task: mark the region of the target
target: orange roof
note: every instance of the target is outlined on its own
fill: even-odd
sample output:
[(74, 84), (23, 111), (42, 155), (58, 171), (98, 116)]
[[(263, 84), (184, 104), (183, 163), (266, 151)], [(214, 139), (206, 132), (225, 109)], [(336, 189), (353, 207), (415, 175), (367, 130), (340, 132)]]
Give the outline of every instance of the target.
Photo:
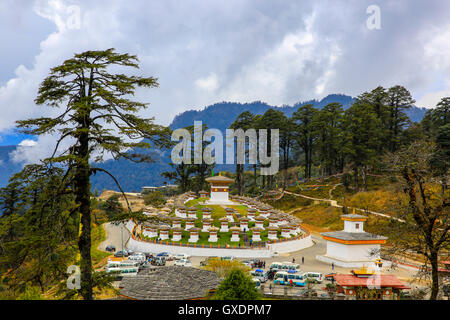
[(379, 274), (368, 277), (360, 277), (350, 274), (335, 274), (334, 278), (339, 286), (356, 287), (366, 287), (368, 286), (391, 287), (399, 289), (411, 289), (405, 285), (394, 275), (379, 275)]

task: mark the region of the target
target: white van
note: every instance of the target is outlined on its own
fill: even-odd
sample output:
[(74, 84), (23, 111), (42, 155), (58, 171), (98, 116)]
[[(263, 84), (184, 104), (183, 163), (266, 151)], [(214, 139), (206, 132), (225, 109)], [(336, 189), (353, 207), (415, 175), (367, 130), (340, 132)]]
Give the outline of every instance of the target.
[(283, 264), (279, 262), (272, 262), (269, 268), (269, 269), (274, 271), (283, 270), (282, 267)]
[(293, 270), (298, 271), (300, 269), (300, 265), (298, 264), (297, 264), (290, 262), (282, 262), (281, 269), (284, 270)]
[(107, 267), (111, 268), (130, 267), (136, 267), (139, 265), (139, 261), (134, 260), (130, 260), (118, 261), (108, 260), (107, 265)]
[(306, 280), (307, 278), (308, 280), (313, 282), (322, 283), (322, 282), (324, 278), (322, 273), (316, 272), (306, 272), (302, 274)]
[(106, 273), (112, 273), (117, 274), (123, 276), (132, 276), (137, 275), (138, 271), (138, 267), (127, 267), (123, 268), (113, 267), (107, 267), (106, 269)]

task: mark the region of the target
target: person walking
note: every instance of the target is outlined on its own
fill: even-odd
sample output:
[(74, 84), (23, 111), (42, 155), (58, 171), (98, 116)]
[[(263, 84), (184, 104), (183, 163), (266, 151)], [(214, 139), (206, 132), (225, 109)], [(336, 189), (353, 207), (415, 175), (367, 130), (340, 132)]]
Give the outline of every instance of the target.
[(295, 258), (293, 258), (292, 261), (292, 263), (295, 263)]
[(334, 271), (334, 264), (333, 261), (331, 266), (333, 271)]
[(304, 257), (302, 257), (302, 264), (304, 264)]

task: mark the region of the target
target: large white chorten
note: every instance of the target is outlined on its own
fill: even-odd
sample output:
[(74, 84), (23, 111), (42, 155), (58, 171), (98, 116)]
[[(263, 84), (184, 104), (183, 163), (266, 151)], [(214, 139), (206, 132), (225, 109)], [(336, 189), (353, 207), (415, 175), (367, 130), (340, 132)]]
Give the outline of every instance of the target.
[(380, 251), (381, 245), (386, 243), (387, 237), (382, 236), (365, 232), (363, 228), (363, 224), (367, 220), (366, 216), (354, 214), (341, 215), (344, 222), (344, 230), (335, 232), (329, 232), (321, 233), (322, 237), (326, 240), (327, 246), (327, 251), (325, 255), (321, 255), (315, 256), (318, 260), (343, 267), (373, 267), (376, 260), (380, 258)]
[(206, 204), (225, 205), (229, 205), (236, 204), (229, 200), (229, 186), (234, 180), (230, 178), (224, 176), (215, 176), (204, 179), (211, 185), (211, 194), (210, 199), (206, 201)]

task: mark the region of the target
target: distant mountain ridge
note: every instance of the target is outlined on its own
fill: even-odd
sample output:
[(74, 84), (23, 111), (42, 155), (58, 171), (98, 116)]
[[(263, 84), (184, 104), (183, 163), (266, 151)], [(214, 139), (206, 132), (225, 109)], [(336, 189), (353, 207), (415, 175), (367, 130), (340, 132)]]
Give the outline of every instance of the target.
[[(249, 103), (223, 102), (218, 103), (208, 106), (201, 110), (189, 110), (175, 116), (170, 126), (173, 129), (181, 128), (193, 125), (195, 121), (200, 120), (210, 128), (214, 128), (225, 131), (237, 117), (241, 112), (248, 111), (254, 114), (263, 114), (270, 108), (282, 111), (289, 117), (302, 105), (310, 104), (319, 109), (330, 103), (335, 102), (340, 103), (345, 110), (352, 105), (355, 99), (350, 96), (342, 94), (331, 94), (320, 100), (313, 100), (297, 103), (292, 106), (286, 105), (279, 107), (270, 105), (264, 102), (258, 101)], [(170, 183), (165, 178), (161, 177), (161, 173), (170, 169), (170, 150), (160, 152), (149, 151), (154, 155), (155, 163), (134, 163), (124, 159), (118, 160), (109, 160), (95, 165), (109, 171), (116, 177), (124, 190), (129, 191), (140, 191), (142, 186), (157, 186), (161, 185), (165, 182)], [(9, 153), (14, 150), (17, 146), (10, 146), (4, 147), (0, 146), (0, 187), (5, 186), (11, 174), (20, 170), (21, 166), (13, 163), (9, 157)], [(92, 177), (92, 189), (100, 191), (104, 189), (117, 190), (119, 189), (107, 174), (98, 173), (97, 175)], [(427, 109), (423, 108), (413, 107), (406, 112), (412, 121), (418, 122), (422, 119)], [(220, 165), (216, 170), (227, 170), (234, 171), (234, 165)]]

